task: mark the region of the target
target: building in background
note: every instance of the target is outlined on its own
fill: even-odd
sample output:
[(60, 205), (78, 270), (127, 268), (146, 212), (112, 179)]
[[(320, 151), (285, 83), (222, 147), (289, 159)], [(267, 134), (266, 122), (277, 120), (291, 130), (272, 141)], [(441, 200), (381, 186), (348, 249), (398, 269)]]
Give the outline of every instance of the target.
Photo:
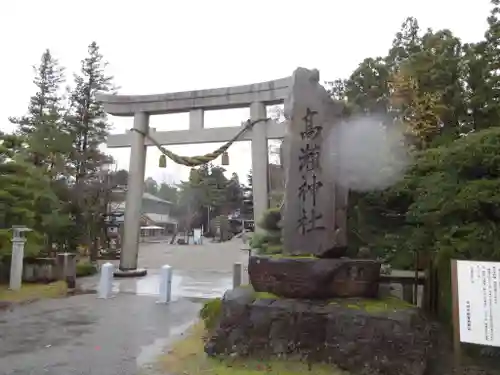
[[(171, 234), (175, 232), (178, 223), (176, 219), (171, 216), (171, 212), (173, 203), (157, 197), (149, 193), (143, 193), (141, 209), (141, 230), (140, 235), (142, 239), (150, 237), (159, 237)], [(126, 191), (123, 189), (118, 191), (113, 191), (113, 199), (109, 206), (110, 214), (118, 215), (125, 212), (126, 204)], [(119, 230), (121, 234), (125, 218), (124, 214), (121, 216), (117, 216), (116, 221), (119, 225)]]

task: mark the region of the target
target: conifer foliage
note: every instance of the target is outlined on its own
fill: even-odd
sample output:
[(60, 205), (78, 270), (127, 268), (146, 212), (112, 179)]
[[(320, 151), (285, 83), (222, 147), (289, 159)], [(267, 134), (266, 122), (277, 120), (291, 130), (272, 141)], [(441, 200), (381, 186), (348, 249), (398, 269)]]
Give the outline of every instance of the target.
[(92, 247), (94, 238), (103, 230), (103, 198), (106, 194), (108, 181), (103, 167), (113, 159), (99, 151), (99, 146), (105, 142), (109, 127), (102, 105), (96, 101), (96, 92), (108, 92), (113, 90), (112, 77), (106, 74), (107, 65), (96, 43), (92, 42), (88, 47), (88, 55), (82, 59), (80, 71), (75, 73), (65, 93), (62, 85), (66, 84), (64, 70), (49, 50), (44, 51), (38, 66), (34, 67), (34, 80), (35, 92), (30, 98), (27, 112), (24, 116), (9, 118), (16, 126), (15, 134), (2, 134), (0, 150), (0, 205), (3, 209), (0, 224), (0, 255), (10, 253), (9, 230), (12, 225), (26, 225), (34, 230), (31, 236), (37, 240), (28, 242), (35, 252), (52, 249), (54, 243), (58, 249), (74, 251), (79, 243)]

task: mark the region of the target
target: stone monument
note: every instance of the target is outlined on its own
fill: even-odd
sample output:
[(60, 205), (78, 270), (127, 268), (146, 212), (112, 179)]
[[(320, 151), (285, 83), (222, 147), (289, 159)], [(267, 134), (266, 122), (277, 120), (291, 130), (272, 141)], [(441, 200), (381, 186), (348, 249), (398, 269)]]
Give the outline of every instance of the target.
[(393, 297), (380, 297), (378, 293), (381, 263), (370, 259), (352, 259), (345, 257), (347, 247), (346, 226), (347, 191), (340, 188), (335, 181), (335, 166), (325, 158), (326, 148), (333, 145), (324, 143), (328, 133), (338, 122), (342, 107), (333, 102), (319, 82), (319, 71), (300, 68), (293, 73), (289, 99), (285, 104), (288, 127), (284, 145), (286, 177), (286, 191), (284, 209), (282, 214), (284, 253), (278, 256), (255, 255), (250, 257), (248, 269), (251, 286), (237, 288), (226, 293), (222, 301), (222, 310), (218, 326), (208, 340), (205, 349), (209, 355), (225, 354), (245, 356), (298, 356), (310, 362), (329, 362), (353, 374), (420, 375), (425, 373), (433, 346), (432, 331), (428, 322), (419, 309)]
[(254, 257), (250, 259), (249, 272), (251, 282), (256, 291), (274, 293), (283, 297), (298, 298), (372, 297), (377, 295), (381, 264), (377, 261), (343, 258), (347, 249), (346, 226), (347, 190), (342, 188), (336, 182), (335, 167), (330, 154), (332, 145), (325, 142), (330, 132), (339, 122), (343, 106), (333, 101), (319, 81), (319, 71), (298, 68), (293, 75), (289, 98), (285, 105), (285, 115), (288, 121), (284, 152), (286, 176), (285, 202), (283, 212), (283, 253), (291, 257)]
[(335, 216), (337, 203), (335, 194), (331, 194), (335, 187), (333, 170), (326, 170), (333, 166), (324, 159), (327, 152), (324, 140), (340, 115), (343, 108), (330, 99), (324, 88), (318, 84), (319, 72), (299, 68), (294, 74), (289, 98), (285, 105), (285, 115), (287, 119), (287, 130), (284, 154), (286, 173), (286, 189), (283, 222), (284, 250), (291, 255), (313, 255), (318, 256), (343, 255), (346, 244), (344, 222), (340, 223)]

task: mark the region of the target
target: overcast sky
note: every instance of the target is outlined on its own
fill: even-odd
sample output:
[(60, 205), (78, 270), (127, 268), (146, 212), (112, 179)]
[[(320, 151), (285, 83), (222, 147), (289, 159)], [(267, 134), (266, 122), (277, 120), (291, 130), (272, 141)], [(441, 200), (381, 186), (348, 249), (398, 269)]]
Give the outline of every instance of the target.
[[(218, 0), (144, 0), (140, 1), (96, 0), (77, 1), (61, 0), (18, 0), (0, 2), (0, 38), (3, 54), (0, 64), (2, 75), (0, 94), (0, 126), (3, 131), (13, 129), (6, 117), (24, 115), (29, 98), (34, 92), (32, 67), (47, 47), (66, 69), (68, 77), (79, 68), (79, 61), (86, 56), (87, 45), (94, 40), (100, 45), (103, 54), (110, 64), (109, 71), (123, 94), (151, 94), (212, 88), (246, 84), (288, 77), (297, 66), (319, 69), (323, 80), (347, 77), (365, 57), (382, 55), (386, 53), (403, 20), (408, 16), (416, 16), (423, 28), (448, 28), (465, 41), (474, 41), (481, 38), (486, 28), (486, 18), (490, 8), (487, 0), (451, 0), (358, 0), (350, 1), (316, 0), (254, 0), (250, 1)], [(146, 175), (171, 183), (187, 177), (190, 169), (168, 162), (168, 169), (158, 169), (158, 152), (149, 147)], [(249, 116), (248, 109), (205, 114), (205, 127), (237, 126)], [(231, 147), (229, 172), (237, 172), (242, 180), (251, 165), (249, 143), (241, 143)], [(152, 116), (150, 125), (158, 130), (182, 130), (188, 127), (188, 113), (176, 115)], [(169, 147), (172, 151), (185, 155), (198, 155), (214, 150), (219, 144)], [(110, 153), (116, 158), (118, 167), (128, 168), (130, 149), (110, 149)], [(112, 118), (114, 133), (121, 133), (132, 126), (132, 119)]]

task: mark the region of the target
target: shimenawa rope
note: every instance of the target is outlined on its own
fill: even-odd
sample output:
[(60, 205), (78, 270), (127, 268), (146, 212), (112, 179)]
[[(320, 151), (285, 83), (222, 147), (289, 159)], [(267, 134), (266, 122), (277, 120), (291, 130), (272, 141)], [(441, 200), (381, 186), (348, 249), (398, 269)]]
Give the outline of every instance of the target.
[[(191, 167), (196, 167), (211, 162), (228, 150), (231, 145), (236, 141), (247, 131), (252, 129), (254, 125), (260, 122), (264, 122), (270, 120), (268, 118), (251, 121), (250, 119), (245, 122), (245, 126), (229, 141), (225, 144), (213, 152), (204, 155), (191, 157), (178, 155), (166, 149), (148, 133), (145, 133), (135, 128), (129, 129), (141, 134), (151, 141), (162, 153), (163, 157), (167, 157), (178, 164)], [(160, 164), (162, 164), (162, 159), (160, 159)], [(164, 159), (163, 163), (165, 163)]]

